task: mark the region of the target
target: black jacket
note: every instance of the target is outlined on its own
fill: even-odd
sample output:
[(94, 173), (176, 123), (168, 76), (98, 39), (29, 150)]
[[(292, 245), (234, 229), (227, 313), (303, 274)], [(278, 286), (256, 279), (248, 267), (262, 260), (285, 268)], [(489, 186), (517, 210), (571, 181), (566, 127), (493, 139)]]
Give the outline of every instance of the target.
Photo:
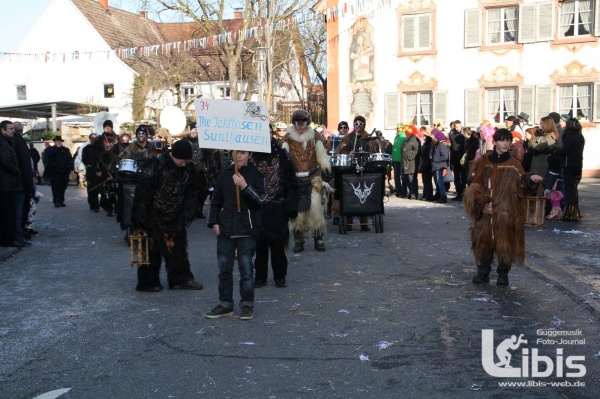
[(432, 139), (430, 137), (426, 137), (424, 143), (422, 144), (419, 168), (419, 173), (432, 174), (432, 164), (430, 150), (431, 152), (431, 147), (433, 143)]
[(210, 212), (208, 225), (209, 229), (218, 224), (220, 228), (220, 233), (229, 236), (250, 236), (258, 240), (261, 226), (261, 207), (265, 202), (267, 197), (265, 179), (251, 162), (247, 166), (239, 168), (239, 172), (245, 179), (247, 187), (240, 191), (241, 212), (237, 211), (236, 191), (233, 179), (234, 169), (233, 165), (222, 171), (217, 180), (210, 207)]
[(46, 149), (47, 165), (45, 170), (45, 174), (49, 176), (56, 174), (67, 174), (73, 170), (73, 162), (71, 154), (68, 148), (63, 146), (59, 147), (53, 146)]
[(20, 170), (16, 154), (12, 140), (1, 134), (0, 135), (0, 192), (11, 192), (22, 191), (23, 187)]
[(21, 170), (21, 177), (26, 196), (33, 196), (34, 194), (33, 173), (32, 162), (29, 148), (24, 138), (16, 132), (13, 137), (14, 148), (17, 156), (20, 172)]
[(583, 165), (583, 152), (585, 144), (585, 139), (580, 131), (568, 129), (565, 129), (562, 138), (562, 148), (557, 149), (555, 154), (562, 157), (562, 165), (564, 172), (572, 174), (581, 174)]
[(457, 131), (453, 129), (449, 136), (451, 141), (450, 161), (454, 164), (459, 164), (461, 159), (465, 152), (466, 142), (466, 137), (462, 133)]

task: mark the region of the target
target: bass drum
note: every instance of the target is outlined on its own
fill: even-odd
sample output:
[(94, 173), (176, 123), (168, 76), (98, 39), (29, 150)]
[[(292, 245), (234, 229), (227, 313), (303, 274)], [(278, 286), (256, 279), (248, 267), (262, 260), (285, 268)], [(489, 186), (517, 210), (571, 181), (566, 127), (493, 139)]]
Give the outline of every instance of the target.
[(346, 154), (337, 154), (332, 157), (331, 164), (333, 168), (333, 169), (343, 171), (350, 170), (352, 167), (352, 158), (350, 155)]
[(118, 170), (118, 175), (120, 179), (131, 181), (133, 180), (137, 180), (138, 174), (138, 169), (137, 162), (132, 159), (123, 159), (118, 162), (117, 166)]
[(369, 157), (367, 161), (366, 168), (369, 171), (384, 171), (390, 166), (391, 162), (391, 156), (386, 153), (374, 153), (369, 155)]

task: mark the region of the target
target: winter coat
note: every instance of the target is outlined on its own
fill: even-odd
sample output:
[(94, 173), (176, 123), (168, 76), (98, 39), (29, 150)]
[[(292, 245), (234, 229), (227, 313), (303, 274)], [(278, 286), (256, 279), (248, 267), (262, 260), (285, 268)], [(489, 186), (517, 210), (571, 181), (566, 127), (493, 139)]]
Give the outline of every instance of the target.
[(31, 157), (29, 148), (24, 138), (19, 133), (14, 133), (13, 140), (14, 148), (16, 153), (21, 174), (22, 182), (26, 196), (30, 197), (34, 195), (33, 172), (31, 161)]
[(406, 136), (405, 132), (400, 132), (396, 135), (392, 148), (392, 162), (401, 162), (402, 160), (402, 150), (403, 144), (406, 138)]
[(430, 152), (433, 141), (430, 137), (426, 137), (425, 141), (422, 146), (419, 167), (419, 172), (425, 174), (432, 174), (432, 165), (431, 156)]
[(250, 236), (258, 240), (261, 227), (261, 206), (266, 200), (266, 186), (264, 176), (250, 163), (246, 166), (239, 168), (239, 172), (244, 178), (247, 184), (245, 188), (240, 190), (240, 212), (237, 211), (236, 187), (233, 181), (234, 164), (222, 171), (217, 180), (210, 206), (210, 211), (208, 227), (212, 228), (215, 224), (220, 226), (220, 233), (230, 237), (237, 236)]
[(432, 170), (434, 172), (438, 170), (441, 170), (448, 167), (447, 163), (449, 159), (449, 149), (447, 145), (443, 142), (439, 142), (434, 145), (432, 150), (433, 152), (431, 156)]
[(562, 136), (562, 148), (556, 150), (556, 155), (562, 156), (562, 160), (561, 164), (565, 173), (573, 174), (577, 175), (582, 173), (583, 161), (583, 152), (585, 144), (585, 139), (579, 130), (565, 129), (564, 133)]
[(46, 151), (46, 155), (48, 160), (48, 164), (44, 173), (48, 176), (63, 174), (67, 174), (73, 170), (73, 162), (71, 154), (68, 148), (63, 146), (59, 147), (55, 146), (51, 146)]
[(23, 189), (22, 179), (17, 157), (12, 140), (0, 133), (0, 192), (11, 192), (22, 191)]
[(459, 164), (462, 157), (465, 152), (466, 144), (466, 137), (462, 133), (457, 131), (453, 129), (449, 136), (451, 143), (450, 159), (453, 164)]
[(541, 136), (534, 136), (529, 142), (529, 148), (532, 149), (534, 154), (532, 158), (529, 170), (532, 175), (537, 175), (545, 177), (548, 170), (548, 158), (549, 154), (545, 151), (556, 142), (554, 135), (555, 134), (549, 133)]
[(414, 174), (416, 171), (416, 165), (418, 161), (417, 156), (420, 150), (420, 142), (416, 135), (408, 135), (404, 141), (402, 147), (402, 154), (401, 158), (403, 167), (403, 174)]

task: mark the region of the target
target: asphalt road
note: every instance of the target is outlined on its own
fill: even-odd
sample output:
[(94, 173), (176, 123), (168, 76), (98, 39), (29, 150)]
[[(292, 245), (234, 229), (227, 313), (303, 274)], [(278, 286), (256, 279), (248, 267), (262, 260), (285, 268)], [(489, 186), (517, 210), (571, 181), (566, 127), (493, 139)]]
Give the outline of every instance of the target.
[[(67, 192), (67, 208), (53, 208), (47, 187), (40, 187), (46, 195), (38, 207), (38, 235), (29, 249), (0, 251), (0, 398), (32, 398), (64, 387), (62, 398), (495, 398), (600, 398), (600, 344), (599, 340), (600, 280), (599, 240), (600, 236), (600, 180), (586, 179), (581, 186), (581, 205), (585, 218), (579, 225), (550, 221), (542, 228), (527, 228), (527, 266), (512, 268), (509, 287), (496, 287), (494, 273), (491, 284), (479, 287), (469, 282), (475, 269), (467, 233), (468, 225), (460, 204), (436, 205), (392, 198), (385, 208), (385, 233), (353, 232), (341, 236), (329, 221), (325, 253), (315, 252), (307, 239), (306, 251), (299, 255), (289, 253), (288, 288), (278, 289), (270, 279), (268, 287), (257, 289), (254, 321), (241, 321), (236, 316), (208, 321), (203, 314), (217, 304), (216, 239), (201, 219), (189, 229), (192, 270), (205, 287), (202, 291), (165, 290), (159, 293), (136, 293), (135, 269), (129, 266), (129, 253), (115, 219), (89, 212), (83, 191), (71, 186)], [(511, 366), (526, 370), (531, 377), (493, 377), (482, 366), (482, 353), (492, 353), (506, 338), (522, 335), (528, 342), (512, 351)], [(483, 330), (494, 330), (494, 347), (481, 348)], [(578, 336), (557, 336), (568, 341), (551, 343), (548, 335), (572, 333)], [(577, 364), (585, 366), (584, 376), (564, 376), (578, 371)], [(534, 376), (538, 363), (540, 375), (552, 364), (550, 376)], [(500, 386), (505, 383), (518, 383), (530, 386)]]

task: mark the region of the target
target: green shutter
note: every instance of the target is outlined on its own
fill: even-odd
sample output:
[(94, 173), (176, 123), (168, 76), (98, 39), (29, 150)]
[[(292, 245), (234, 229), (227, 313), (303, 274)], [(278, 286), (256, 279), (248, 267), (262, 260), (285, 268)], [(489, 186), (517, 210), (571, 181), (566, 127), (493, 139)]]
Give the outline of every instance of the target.
[(412, 15), (407, 15), (402, 18), (403, 23), (402, 26), (402, 35), (403, 51), (407, 52), (414, 51), (415, 47), (415, 17)]
[(593, 120), (595, 122), (600, 122), (600, 83), (596, 82), (593, 86), (593, 113), (594, 111)]
[(595, 0), (594, 3), (594, 24), (594, 35), (596, 36), (600, 36), (600, 0)]
[(419, 41), (418, 45), (420, 50), (426, 50), (431, 49), (432, 45), (431, 38), (431, 14), (423, 14), (418, 16), (418, 29), (419, 33), (418, 37)]

